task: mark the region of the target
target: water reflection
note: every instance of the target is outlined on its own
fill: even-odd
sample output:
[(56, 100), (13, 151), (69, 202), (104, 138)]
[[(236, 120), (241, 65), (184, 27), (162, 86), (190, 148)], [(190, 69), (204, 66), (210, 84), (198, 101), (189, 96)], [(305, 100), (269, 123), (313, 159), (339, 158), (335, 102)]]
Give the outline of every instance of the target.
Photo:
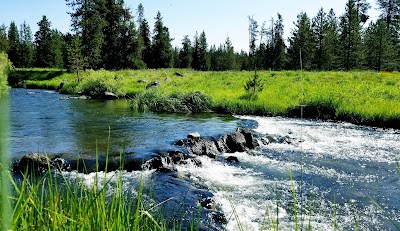
[(170, 114), (139, 113), (130, 109), (127, 100), (110, 101), (69, 99), (63, 100), (61, 95), (52, 91), (17, 89), (11, 89), (12, 136), (11, 140), (13, 157), (18, 158), (30, 152), (36, 152), (61, 155), (67, 157), (82, 156), (94, 156), (97, 151), (99, 155), (104, 155), (108, 149), (111, 155), (120, 155), (120, 153), (153, 153), (161, 150), (174, 149), (173, 144), (176, 140), (184, 138), (188, 133), (196, 131), (205, 136), (214, 136), (233, 131), (242, 120), (233, 117), (213, 114), (190, 115)]

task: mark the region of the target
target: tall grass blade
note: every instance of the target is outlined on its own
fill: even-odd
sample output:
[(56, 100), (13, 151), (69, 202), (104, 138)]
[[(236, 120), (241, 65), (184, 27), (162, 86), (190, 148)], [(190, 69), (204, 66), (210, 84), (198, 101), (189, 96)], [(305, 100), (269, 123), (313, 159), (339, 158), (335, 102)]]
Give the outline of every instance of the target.
[(378, 209), (382, 211), (384, 215), (393, 225), (396, 229), (400, 231), (400, 224), (396, 223), (390, 216), (385, 209), (384, 209), (372, 198), (368, 195), (368, 197), (371, 201)]
[[(0, 148), (0, 208), (0, 213), (1, 211), (0, 220), (0, 230), (8, 230), (10, 226), (11, 216), (10, 218), (11, 211), (10, 198), (9, 200), (10, 192), (10, 185), (8, 173), (10, 159), (9, 150), (9, 100), (8, 95), (1, 91), (2, 86), (0, 86)], [(0, 70), (1, 72), (4, 70)]]
[(289, 168), (290, 179), (292, 187), (291, 186), (292, 191), (293, 201), (293, 213), (295, 221), (295, 230), (298, 231), (299, 229), (299, 223), (297, 209), (297, 199), (296, 195), (295, 184), (293, 180), (292, 174), (292, 170), (290, 169)]

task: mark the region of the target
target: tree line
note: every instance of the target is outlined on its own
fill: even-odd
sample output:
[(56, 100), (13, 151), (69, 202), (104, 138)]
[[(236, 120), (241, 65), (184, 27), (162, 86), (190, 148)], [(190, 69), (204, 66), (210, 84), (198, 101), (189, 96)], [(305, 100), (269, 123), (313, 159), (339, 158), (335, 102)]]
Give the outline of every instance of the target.
[(400, 68), (400, 0), (376, 0), (380, 13), (379, 17), (376, 21), (369, 20), (368, 11), (371, 7), (367, 0), (347, 0), (344, 15), (337, 16), (333, 10), (327, 11), (321, 8), (315, 17), (311, 17), (305, 12), (300, 13), (285, 43), (283, 17), (278, 13), (276, 18), (260, 24), (249, 16), (249, 52), (241, 51), (236, 53), (229, 37), (219, 45), (209, 45), (204, 31), (195, 33), (193, 40), (187, 34), (182, 38), (180, 47), (173, 47), (168, 27), (164, 23), (160, 11), (156, 15), (153, 31), (145, 17), (143, 4), (139, 4), (133, 16), (132, 10), (126, 7), (123, 0), (66, 0), (66, 4), (70, 7), (71, 31), (64, 34), (52, 27), (49, 19), (45, 15), (38, 23), (38, 31), (33, 35), (29, 25), (25, 22), (18, 27), (13, 21), (7, 28), (4, 24), (0, 27), (0, 52), (5, 50), (15, 67), (40, 67), (67, 68), (72, 71), (83, 69), (131, 69), (176, 67), (207, 71), (242, 70), (262, 69), (269, 70), (299, 70), (344, 70), (361, 69), (393, 71)]

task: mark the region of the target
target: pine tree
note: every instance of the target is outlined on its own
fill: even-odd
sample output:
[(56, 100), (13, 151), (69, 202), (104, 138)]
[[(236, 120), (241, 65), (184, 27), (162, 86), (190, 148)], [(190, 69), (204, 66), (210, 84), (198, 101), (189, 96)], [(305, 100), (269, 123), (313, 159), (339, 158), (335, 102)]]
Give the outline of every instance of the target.
[(141, 2), (138, 6), (137, 11), (136, 9), (137, 15), (136, 13), (137, 17), (137, 25), (141, 25), (143, 21), (144, 19), (145, 21), (144, 12), (144, 7)]
[(386, 23), (388, 29), (391, 28), (397, 28), (399, 27), (400, 13), (400, 1), (398, 0), (376, 0), (378, 7), (381, 11), (381, 13), (380, 18), (384, 19)]
[(8, 32), (8, 40), (9, 44), (8, 55), (9, 60), (12, 62), (15, 67), (21, 67), (20, 56), (19, 57), (21, 45), (20, 44), (19, 34), (17, 26), (15, 23), (16, 22), (11, 22)]
[(126, 46), (124, 46), (122, 38), (125, 34), (124, 33), (129, 26), (129, 23), (132, 18), (128, 10), (124, 8), (122, 0), (104, 0), (103, 7), (99, 6), (99, 11), (104, 15), (103, 18), (105, 25), (102, 30), (104, 38), (104, 42), (101, 48), (102, 66), (107, 69), (120, 69), (124, 67), (127, 63), (126, 58)]
[(258, 28), (258, 24), (256, 20), (252, 17), (249, 16), (248, 18), (249, 22), (249, 56), (253, 58), (253, 62), (255, 65), (255, 57), (257, 46), (256, 48), (256, 43), (259, 32)]
[(322, 70), (323, 65), (324, 67), (324, 63), (326, 60), (326, 53), (325, 42), (327, 31), (327, 23), (326, 14), (322, 8), (321, 8), (317, 14), (316, 17), (313, 18), (312, 23), (312, 29), (315, 45), (315, 51), (313, 60), (313, 64), (318, 70)]
[(198, 70), (202, 69), (201, 68), (200, 59), (200, 46), (198, 32), (196, 31), (194, 38), (193, 45), (194, 43), (193, 49), (193, 53), (192, 64), (191, 64), (193, 69)]
[(163, 22), (162, 21), (161, 13), (158, 11), (155, 19), (154, 34), (152, 42), (152, 46), (151, 48), (153, 61), (151, 67), (154, 68), (167, 68), (171, 66), (172, 58), (172, 50), (171, 41), (168, 28), (164, 26)]
[(292, 35), (289, 39), (289, 45), (287, 53), (288, 63), (288, 69), (300, 69), (301, 67), (300, 58), (301, 54), (302, 64), (304, 69), (309, 70), (311, 69), (312, 58), (314, 53), (314, 46), (313, 37), (311, 29), (311, 23), (309, 18), (306, 13), (300, 13), (297, 17), (297, 21), (295, 24), (296, 28), (292, 31)]
[(38, 67), (50, 67), (51, 65), (52, 60), (51, 55), (51, 40), (52, 38), (51, 23), (47, 18), (46, 16), (43, 16), (40, 22), (38, 22), (39, 29), (35, 34), (35, 41), (34, 41), (36, 48), (36, 57), (35, 66)]
[(104, 0), (66, 0), (68, 6), (72, 7), (72, 12), (68, 14), (70, 14), (72, 22), (72, 30), (76, 32), (81, 37), (82, 41), (82, 50), (83, 56), (87, 57), (88, 61), (89, 68), (97, 69), (101, 67), (102, 59), (102, 55), (101, 53), (104, 42), (104, 38), (103, 29), (107, 24), (104, 18)]
[(200, 66), (200, 70), (205, 71), (209, 70), (210, 65), (210, 61), (208, 57), (208, 51), (207, 53), (208, 47), (208, 46), (205, 32), (203, 30), (199, 37), (199, 48)]
[(342, 54), (342, 65), (343, 69), (348, 70), (356, 68), (360, 68), (362, 64), (361, 47), (362, 42), (361, 39), (361, 29), (359, 16), (359, 9), (356, 4), (356, 0), (348, 0), (346, 6), (346, 10), (344, 14), (340, 19), (340, 31), (341, 29), (340, 39)]
[(333, 10), (334, 9), (331, 9), (328, 14), (326, 18), (326, 32), (325, 37), (323, 43), (323, 47), (325, 51), (322, 65), (322, 69), (325, 70), (331, 70), (338, 69), (340, 65), (339, 50), (340, 49), (339, 44), (339, 37), (338, 20)]
[(171, 67), (175, 68), (179, 68), (180, 66), (180, 62), (179, 55), (180, 51), (179, 47), (175, 47), (172, 51), (172, 62)]
[(377, 71), (385, 70), (386, 71), (393, 71), (396, 67), (397, 62), (396, 61), (395, 45), (393, 44), (393, 40), (390, 35), (385, 19), (379, 19), (376, 23), (371, 23), (366, 32), (365, 39), (365, 47), (367, 55), (367, 59), (366, 57), (368, 67)]
[(71, 45), (68, 48), (68, 54), (69, 62), (68, 71), (76, 73), (77, 80), (79, 83), (80, 79), (79, 72), (87, 67), (87, 60), (82, 54), (82, 47), (80, 39), (78, 35), (74, 35)]
[(1, 27), (0, 25), (0, 53), (3, 52), (7, 52), (9, 47), (7, 36), (7, 29), (5, 25), (3, 23)]
[(151, 41), (150, 28), (148, 23), (146, 19), (143, 19), (142, 23), (140, 25), (139, 29), (140, 41), (142, 42), (143, 46), (143, 50), (142, 54), (143, 60), (146, 64), (147, 66), (151, 66), (152, 62), (151, 45)]
[(21, 67), (32, 67), (34, 62), (34, 49), (33, 38), (31, 30), (28, 24), (24, 21), (22, 25), (21, 23), (20, 30), (20, 50), (19, 55), (21, 63)]
[(63, 34), (57, 30), (53, 30), (51, 31), (50, 50), (50, 54), (49, 67), (56, 68), (64, 68), (63, 51), (64, 43)]
[(278, 13), (278, 18), (275, 23), (274, 25), (274, 29), (273, 34), (274, 32), (273, 41), (273, 57), (272, 68), (275, 70), (283, 70), (286, 62), (286, 48), (283, 37), (284, 33), (284, 29), (283, 20), (282, 16)]
[(223, 62), (225, 65), (224, 70), (232, 70), (234, 69), (236, 65), (236, 61), (235, 57), (234, 48), (231, 41), (229, 37), (227, 37), (227, 39), (225, 41), (223, 53)]
[(183, 39), (182, 40), (182, 48), (179, 52), (179, 67), (182, 68), (190, 68), (192, 63), (193, 54), (193, 50), (191, 46), (191, 42), (188, 35), (185, 35)]
[(140, 36), (137, 31), (135, 25), (133, 21), (127, 21), (123, 24), (125, 24), (124, 29), (123, 27), (121, 38), (122, 36), (122, 51), (123, 55), (125, 58), (123, 59), (124, 63), (121, 67), (126, 68), (141, 69), (146, 67), (146, 65), (142, 58), (143, 47), (140, 38)]
[(71, 66), (69, 54), (69, 51), (72, 46), (73, 41), (75, 36), (70, 33), (71, 32), (67, 32), (63, 37), (63, 50), (62, 48), (63, 57), (64, 67), (70, 70), (69, 67)]
[(368, 11), (371, 7), (371, 6), (367, 0), (354, 0), (357, 14), (359, 22), (359, 23), (364, 24), (368, 21), (369, 18)]

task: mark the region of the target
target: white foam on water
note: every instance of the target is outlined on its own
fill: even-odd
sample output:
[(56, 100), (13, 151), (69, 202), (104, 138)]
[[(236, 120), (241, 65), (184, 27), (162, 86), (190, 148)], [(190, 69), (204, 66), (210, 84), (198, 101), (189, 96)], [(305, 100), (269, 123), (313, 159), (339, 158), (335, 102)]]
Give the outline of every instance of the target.
[[(365, 168), (369, 162), (390, 164), (399, 160), (400, 146), (400, 138), (395, 131), (386, 131), (360, 127), (346, 123), (320, 123), (290, 119), (240, 116), (239, 118), (256, 120), (259, 124), (255, 131), (263, 135), (289, 136), (296, 141), (291, 144), (277, 144), (261, 145), (260, 150), (240, 153), (225, 154), (221, 157), (236, 156), (241, 163), (229, 165), (223, 161), (213, 160), (207, 157), (199, 157), (203, 165), (202, 167), (179, 166), (177, 170), (191, 176), (192, 180), (205, 184), (214, 194), (216, 202), (229, 220), (226, 230), (259, 230), (266, 227), (270, 229), (274, 226), (273, 222), (278, 218), (279, 222), (279, 230), (294, 230), (296, 225), (294, 220), (293, 209), (292, 183), (289, 179), (281, 176), (288, 176), (290, 170), (318, 177), (332, 180), (340, 185), (347, 185), (356, 182), (366, 183), (377, 182), (381, 180), (380, 176), (371, 174), (356, 174), (345, 168), (341, 170), (333, 165), (324, 166), (318, 163), (326, 159), (358, 163), (364, 161), (358, 168)], [(317, 185), (306, 189), (306, 194), (301, 202), (297, 200), (297, 209), (302, 210), (302, 215), (298, 224), (306, 228), (309, 221), (313, 230), (333, 230), (333, 213), (335, 206), (337, 211), (336, 219), (338, 227), (342, 229), (349, 229), (354, 228), (354, 221), (352, 204), (360, 202), (338, 195), (344, 201), (349, 200), (349, 203), (334, 205), (333, 200), (330, 195), (331, 189), (320, 189)], [(357, 207), (356, 215), (361, 229), (368, 230), (375, 226), (382, 227), (382, 217), (376, 207), (372, 205)], [(312, 161), (306, 164), (289, 156), (286, 151), (303, 153)], [(300, 182), (292, 181), (298, 198)], [(308, 216), (311, 203), (315, 206), (312, 215)], [(286, 158), (279, 158), (279, 153), (286, 154)], [(270, 171), (274, 172), (271, 177), (265, 173)], [(360, 192), (359, 197), (365, 197), (364, 192)], [(310, 193), (314, 195), (310, 200)], [(278, 193), (279, 199), (275, 199)], [(275, 172), (280, 176), (276, 177)]]
[(106, 182), (106, 186), (107, 194), (110, 195), (117, 189), (117, 185), (122, 181), (122, 190), (127, 194), (137, 194), (137, 190), (139, 187), (141, 181), (144, 183), (149, 182), (154, 171), (134, 171), (130, 172), (126, 171), (114, 171), (104, 174), (104, 172), (90, 173), (89, 174), (79, 173), (75, 171), (69, 172), (62, 172), (63, 177), (68, 180), (74, 183), (78, 183), (84, 186), (88, 189), (94, 189), (92, 188), (102, 189)]
[(259, 126), (254, 130), (261, 134), (278, 135), (283, 136), (287, 135), (298, 141), (303, 140), (302, 144), (292, 145), (288, 145), (272, 144), (273, 148), (284, 150), (301, 150), (305, 152), (311, 153), (317, 158), (323, 158), (328, 157), (338, 159), (349, 159), (363, 161), (370, 161), (386, 163), (394, 163), (400, 160), (398, 153), (400, 153), (400, 135), (393, 129), (386, 129), (388, 130), (367, 128), (346, 123), (316, 122), (304, 120), (275, 117), (259, 117), (241, 116), (238, 118), (256, 120)]
[[(179, 166), (178, 171), (186, 173), (196, 182), (203, 183), (214, 193), (215, 200), (219, 207), (224, 213), (229, 221), (226, 227), (227, 230), (259, 230), (263, 227), (267, 227), (272, 228), (272, 223), (278, 218), (280, 226), (280, 230), (291, 230), (295, 227), (292, 212), (287, 210), (282, 204), (281, 199), (276, 200), (276, 190), (280, 194), (279, 197), (291, 198), (292, 182), (288, 180), (273, 180), (267, 179), (263, 173), (255, 171), (251, 169), (225, 164), (219, 161), (213, 160), (207, 157), (199, 157), (203, 165), (202, 167), (196, 168), (185, 166)], [(311, 220), (313, 226), (325, 230), (329, 230), (331, 226), (327, 219), (317, 214), (313, 214)], [(234, 153), (244, 161), (249, 161), (247, 153)], [(296, 183), (295, 188), (299, 187)]]

